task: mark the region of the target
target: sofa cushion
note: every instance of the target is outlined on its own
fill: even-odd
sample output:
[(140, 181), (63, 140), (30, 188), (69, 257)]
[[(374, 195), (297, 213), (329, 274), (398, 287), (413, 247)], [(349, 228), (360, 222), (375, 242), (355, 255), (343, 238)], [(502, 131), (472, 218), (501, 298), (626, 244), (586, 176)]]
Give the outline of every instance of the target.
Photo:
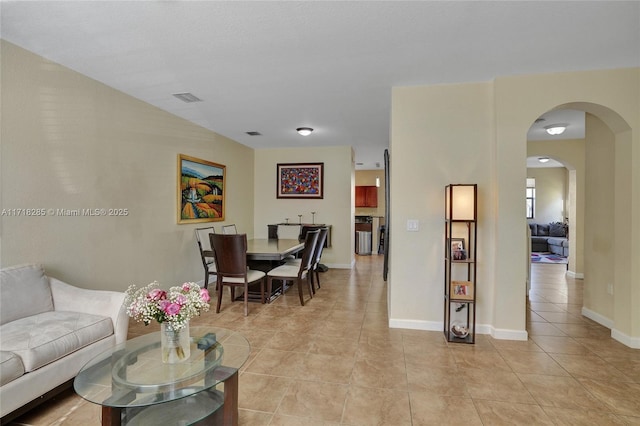
[(62, 311), (51, 311), (20, 319), (3, 325), (0, 329), (0, 346), (3, 350), (13, 352), (20, 357), (26, 372), (32, 371), (67, 355), (92, 343), (112, 335), (114, 331), (111, 318), (97, 315)]
[(537, 236), (537, 223), (529, 223), (529, 226), (531, 231), (531, 235), (533, 236)]
[(560, 222), (554, 222), (549, 224), (549, 236), (554, 237), (566, 237), (566, 228), (564, 224)]
[(548, 237), (547, 242), (550, 245), (558, 246), (562, 246), (564, 241), (568, 240), (565, 238)]
[(49, 280), (45, 275), (41, 265), (21, 265), (0, 270), (0, 325), (36, 314), (53, 310), (53, 304), (50, 287)]
[(5, 384), (10, 382), (22, 376), (25, 372), (23, 364), (21, 360), (17, 355), (12, 352), (6, 351), (0, 351), (0, 386), (4, 386)]
[(537, 224), (537, 235), (540, 236), (548, 236), (549, 234), (549, 225), (547, 224)]

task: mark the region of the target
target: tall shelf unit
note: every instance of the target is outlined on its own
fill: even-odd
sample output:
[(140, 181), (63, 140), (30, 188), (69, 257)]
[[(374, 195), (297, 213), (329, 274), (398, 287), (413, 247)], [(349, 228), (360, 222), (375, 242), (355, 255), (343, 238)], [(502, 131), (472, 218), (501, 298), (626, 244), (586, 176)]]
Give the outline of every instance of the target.
[(444, 334), (448, 342), (475, 343), (476, 325), (476, 298), (477, 288), (476, 284), (477, 234), (477, 184), (450, 184), (445, 187), (445, 240), (444, 315)]

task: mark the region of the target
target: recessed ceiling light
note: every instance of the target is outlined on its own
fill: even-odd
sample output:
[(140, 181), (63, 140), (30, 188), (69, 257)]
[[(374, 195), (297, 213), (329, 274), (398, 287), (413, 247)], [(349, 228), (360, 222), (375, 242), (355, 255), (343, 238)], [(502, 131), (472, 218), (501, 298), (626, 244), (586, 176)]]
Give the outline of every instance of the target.
[(545, 126), (544, 128), (549, 135), (559, 135), (563, 133), (566, 129), (567, 125), (563, 124), (555, 124), (553, 125)]
[(538, 161), (542, 163), (546, 163), (547, 162), (551, 160), (547, 157), (539, 157)]
[(313, 131), (314, 130), (313, 128), (305, 127), (301, 127), (296, 129), (296, 131), (301, 135), (306, 136), (310, 135)]
[(190, 93), (176, 93), (178, 94), (173, 94), (173, 96), (187, 103), (200, 102), (203, 100)]

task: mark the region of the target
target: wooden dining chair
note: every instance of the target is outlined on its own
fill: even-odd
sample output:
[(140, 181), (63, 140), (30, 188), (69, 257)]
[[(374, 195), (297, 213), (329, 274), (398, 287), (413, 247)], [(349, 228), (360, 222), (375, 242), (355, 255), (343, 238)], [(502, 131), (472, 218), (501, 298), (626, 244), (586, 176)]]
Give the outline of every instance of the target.
[[(314, 253), (313, 258), (311, 269), (311, 281), (312, 289), (315, 291), (314, 285), (317, 285), (317, 288), (320, 289), (320, 285), (319, 268), (320, 262), (322, 255), (325, 243), (327, 239), (328, 231), (328, 227), (324, 227), (319, 229), (320, 230)], [(314, 284), (314, 274), (316, 279)]]
[(230, 224), (232, 225), (226, 225), (222, 226), (222, 233), (225, 234), (229, 235), (232, 234), (237, 234), (237, 229), (235, 224)]
[[(328, 232), (328, 227), (319, 228), (319, 235), (316, 243), (311, 266), (310, 272), (311, 287), (315, 295), (315, 284), (319, 290), (320, 286), (319, 270), (318, 266), (320, 262)], [(293, 259), (286, 262), (287, 264), (299, 266), (302, 260), (303, 259)], [(314, 274), (316, 278), (314, 281)]]
[(214, 253), (211, 247), (209, 235), (215, 233), (214, 227), (207, 227), (203, 228), (195, 228), (195, 234), (205, 273), (204, 288), (208, 288), (209, 280), (211, 276), (215, 281), (216, 273), (216, 266), (214, 257)]
[(247, 268), (247, 239), (246, 234), (231, 234), (227, 235), (219, 234), (211, 234), (209, 237), (215, 255), (218, 297), (216, 311), (218, 314), (220, 310), (224, 285), (230, 286), (231, 297), (232, 303), (235, 299), (235, 287), (242, 287), (244, 292), (244, 315), (248, 316), (248, 294), (249, 284), (260, 281), (261, 302), (264, 303), (265, 299), (264, 285), (265, 277), (265, 273), (261, 271), (253, 270)]
[(310, 279), (311, 269), (315, 248), (320, 230), (315, 230), (307, 233), (305, 240), (305, 245), (300, 263), (299, 265), (286, 263), (267, 272), (267, 294), (271, 294), (272, 284), (273, 280), (278, 280), (282, 281), (282, 286), (284, 294), (285, 283), (289, 281), (296, 281), (301, 305), (304, 306), (304, 300), (302, 287), (303, 281), (307, 281), (310, 297), (314, 297)]

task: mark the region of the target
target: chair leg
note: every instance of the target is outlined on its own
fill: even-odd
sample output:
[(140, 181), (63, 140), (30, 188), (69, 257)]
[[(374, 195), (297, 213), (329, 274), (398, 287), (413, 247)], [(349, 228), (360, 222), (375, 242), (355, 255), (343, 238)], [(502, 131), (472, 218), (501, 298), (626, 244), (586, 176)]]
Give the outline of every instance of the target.
[(304, 300), (302, 286), (302, 279), (300, 278), (297, 279), (298, 285), (298, 289), (300, 301), (302, 306), (304, 306)]
[(267, 280), (267, 289), (265, 297), (265, 302), (266, 302), (270, 303), (272, 294), (272, 287), (273, 279), (272, 277), (268, 277)]
[(315, 269), (314, 270), (316, 278), (316, 280), (317, 288), (320, 289), (321, 287), (320, 282), (320, 278), (318, 269), (317, 268)]
[(309, 273), (311, 282), (310, 283), (311, 289), (313, 292), (314, 295), (316, 291), (315, 287), (314, 278), (312, 272)]
[(263, 304), (266, 302), (265, 297), (264, 278), (260, 280), (261, 298), (261, 303)]
[(311, 274), (307, 274), (307, 282), (309, 290), (310, 298), (313, 298), (313, 293), (314, 295), (315, 291), (313, 287), (312, 279), (309, 278), (311, 278)]
[(234, 286), (230, 286), (231, 301), (233, 302), (235, 299), (235, 288)]
[(244, 315), (247, 316), (248, 316), (248, 283), (245, 283), (244, 288)]
[(204, 288), (207, 289), (208, 287), (209, 279), (209, 275), (208, 271), (205, 271), (205, 273)]
[(217, 304), (216, 313), (218, 313), (220, 312), (223, 289), (223, 287), (222, 283), (218, 281), (217, 284), (218, 296), (217, 300)]

